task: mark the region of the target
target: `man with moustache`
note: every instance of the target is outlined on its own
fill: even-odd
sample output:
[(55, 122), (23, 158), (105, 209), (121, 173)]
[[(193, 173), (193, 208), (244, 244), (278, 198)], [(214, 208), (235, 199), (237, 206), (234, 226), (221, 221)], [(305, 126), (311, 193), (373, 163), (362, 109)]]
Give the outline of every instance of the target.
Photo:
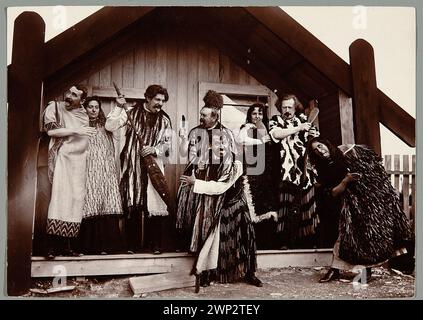
[[(187, 163), (183, 175), (186, 176), (193, 176), (197, 179), (208, 181), (219, 181), (223, 176), (227, 165), (218, 158), (213, 157), (212, 147), (213, 143), (213, 136), (227, 137), (228, 141), (229, 152), (236, 154), (236, 149), (234, 139), (232, 132), (221, 124), (219, 120), (219, 114), (220, 110), (223, 106), (223, 97), (218, 93), (210, 89), (203, 98), (204, 105), (200, 112), (200, 124), (191, 130), (187, 136), (185, 129), (180, 130), (179, 135), (182, 140), (180, 147), (180, 154), (187, 154)], [(217, 195), (198, 194), (194, 193), (191, 185), (181, 184), (177, 192), (178, 204), (176, 218), (176, 227), (179, 233), (180, 240), (183, 246), (189, 246), (189, 251), (196, 252), (200, 249), (207, 235), (213, 220), (213, 216), (221, 205), (225, 194)]]
[(319, 135), (317, 128), (307, 121), (307, 116), (303, 113), (304, 108), (296, 96), (292, 94), (285, 94), (278, 99), (276, 103), (276, 107), (281, 114), (273, 116), (269, 123), (269, 133), (274, 143), (279, 144), (280, 160), (280, 164), (274, 176), (278, 176), (279, 202), (276, 206), (278, 207), (278, 222), (277, 229), (278, 237), (280, 241), (279, 245), (283, 249), (295, 246), (295, 241), (314, 234), (319, 220), (315, 208), (313, 180), (314, 178), (312, 171), (306, 168), (304, 164), (307, 141), (314, 137)]
[(47, 227), (47, 258), (52, 259), (57, 255), (73, 255), (71, 240), (76, 238), (79, 232), (83, 214), (84, 199), (86, 192), (85, 188), (86, 170), (86, 152), (88, 145), (89, 137), (95, 134), (95, 128), (89, 127), (89, 118), (83, 106), (84, 101), (87, 95), (87, 89), (79, 85), (73, 85), (65, 95), (65, 100), (58, 102), (54, 101), (49, 103), (43, 114), (43, 128), (51, 138), (49, 146), (48, 161), (48, 173), (49, 179), (52, 184), (52, 189), (48, 212)]
[[(146, 238), (151, 242), (151, 247), (154, 254), (161, 254), (161, 241), (163, 225), (163, 217), (168, 216), (167, 207), (151, 183), (145, 167), (143, 163), (142, 158), (148, 155), (153, 155), (159, 168), (164, 172), (163, 163), (170, 154), (172, 132), (170, 117), (162, 109), (163, 105), (169, 100), (168, 90), (160, 85), (155, 84), (149, 86), (144, 93), (145, 98), (135, 104), (127, 114), (123, 107), (127, 100), (122, 96), (116, 99), (117, 106), (107, 116), (105, 127), (107, 131), (114, 131), (124, 127), (126, 131), (125, 143), (120, 155), (121, 165), (121, 171), (120, 190), (125, 218), (125, 231), (128, 253), (138, 252), (142, 249), (142, 228), (149, 233)], [(128, 121), (128, 114), (133, 120), (135, 131)], [(137, 133), (141, 136), (144, 146), (141, 148)], [(143, 228), (143, 216), (147, 217)]]

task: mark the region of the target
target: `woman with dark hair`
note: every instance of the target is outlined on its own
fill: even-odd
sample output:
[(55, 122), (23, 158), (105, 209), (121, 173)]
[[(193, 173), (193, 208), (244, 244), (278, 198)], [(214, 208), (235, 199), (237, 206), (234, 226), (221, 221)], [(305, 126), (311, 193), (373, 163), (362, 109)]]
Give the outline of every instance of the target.
[(382, 164), (381, 158), (367, 146), (359, 145), (343, 145), (336, 148), (327, 139), (315, 138), (308, 143), (307, 150), (311, 164), (315, 165), (318, 175), (318, 182), (325, 188), (327, 195), (335, 201), (340, 201), (339, 228), (339, 234), (333, 250), (333, 261), (330, 269), (319, 282), (326, 282), (340, 278), (340, 270), (345, 270), (361, 272), (361, 281), (370, 280), (371, 274), (371, 267), (380, 265), (393, 256), (406, 253), (404, 247), (411, 236), (409, 223), (400, 205), (399, 198)]
[(119, 189), (119, 181), (114, 156), (114, 146), (112, 133), (105, 130), (104, 125), (107, 120), (101, 107), (101, 100), (97, 97), (90, 97), (85, 100), (84, 106), (89, 117), (89, 126), (96, 128), (96, 134), (90, 138), (87, 151), (86, 178), (86, 193), (83, 211), (83, 217), (79, 239), (81, 252), (87, 254), (97, 254), (116, 253), (122, 249), (121, 236), (119, 225), (119, 220), (122, 216), (123, 211)]
[(268, 133), (268, 128), (267, 106), (260, 103), (255, 103), (248, 108), (246, 119), (246, 123), (241, 126), (237, 139), (243, 148), (243, 159), (245, 175), (242, 178), (245, 188), (246, 199), (250, 205), (250, 214), (256, 233), (256, 241), (258, 249), (272, 249), (275, 245), (276, 241), (272, 238), (276, 233), (276, 223), (267, 219), (272, 218), (277, 221), (277, 194), (276, 189), (267, 187), (274, 185), (277, 181), (272, 174), (272, 169), (278, 165), (274, 163), (276, 158), (275, 149)]

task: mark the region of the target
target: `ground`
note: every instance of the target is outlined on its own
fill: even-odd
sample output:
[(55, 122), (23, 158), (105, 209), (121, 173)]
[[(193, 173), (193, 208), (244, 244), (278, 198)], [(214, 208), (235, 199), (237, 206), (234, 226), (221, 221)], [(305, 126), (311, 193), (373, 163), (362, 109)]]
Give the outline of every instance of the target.
[[(193, 287), (144, 294), (138, 299), (159, 299), (163, 298), (170, 299), (258, 299), (274, 300), (281, 299), (374, 299), (397, 298), (410, 298), (414, 296), (415, 286), (415, 279), (413, 275), (406, 275), (398, 271), (381, 268), (374, 268), (371, 281), (367, 285), (353, 284), (354, 274), (342, 274), (341, 280), (327, 283), (318, 283), (319, 278), (326, 272), (326, 268), (291, 268), (261, 269), (257, 272), (257, 276), (261, 279), (264, 285), (259, 288), (245, 283), (225, 284), (212, 283), (209, 287), (200, 287), (200, 292), (196, 294)], [(80, 298), (95, 297), (104, 299), (109, 298), (127, 298), (133, 296), (129, 283), (129, 277), (102, 278), (69, 278), (66, 283), (76, 287), (71, 291), (46, 294), (31, 292), (25, 296), (42, 297), (69, 298)], [(50, 288), (52, 284), (51, 280), (35, 280), (31, 288), (40, 290)]]

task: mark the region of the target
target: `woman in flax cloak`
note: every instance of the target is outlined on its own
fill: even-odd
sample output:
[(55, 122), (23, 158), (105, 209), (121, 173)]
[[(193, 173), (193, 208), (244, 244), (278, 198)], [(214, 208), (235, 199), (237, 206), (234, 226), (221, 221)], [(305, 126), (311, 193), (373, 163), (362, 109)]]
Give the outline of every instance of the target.
[(243, 156), (244, 170), (245, 174), (242, 178), (245, 185), (246, 197), (251, 209), (250, 214), (256, 234), (256, 241), (258, 249), (276, 249), (276, 223), (269, 218), (271, 218), (277, 222), (278, 196), (277, 189), (270, 187), (278, 184), (277, 175), (273, 174), (273, 170), (278, 167), (279, 163), (277, 150), (268, 133), (268, 126), (269, 120), (267, 116), (267, 107), (261, 103), (255, 103), (249, 107), (246, 118), (246, 122), (241, 127), (236, 141), (243, 147)]
[(123, 214), (122, 205), (119, 189), (119, 179), (115, 162), (113, 137), (111, 132), (105, 130), (104, 126), (106, 118), (101, 107), (101, 102), (98, 97), (90, 97), (85, 100), (84, 106), (89, 117), (89, 126), (96, 128), (96, 134), (90, 138), (87, 151), (86, 178), (86, 192), (83, 210), (83, 218), (79, 238), (79, 242), (82, 253), (89, 254), (102, 254), (115, 253), (122, 250), (122, 241), (119, 223)]
[(401, 208), (398, 195), (393, 187), (378, 155), (365, 145), (344, 145), (336, 148), (328, 140), (321, 138), (314, 138), (308, 143), (307, 150), (310, 161), (316, 168), (318, 175), (318, 181), (326, 190), (327, 197), (340, 198), (339, 235), (333, 250), (333, 261), (330, 269), (318, 282), (326, 282), (340, 278), (340, 270), (346, 270), (356, 272), (361, 272), (361, 281), (370, 280), (371, 274), (371, 267), (380, 265), (393, 256), (406, 253), (404, 246), (411, 236), (410, 227), (407, 219)]

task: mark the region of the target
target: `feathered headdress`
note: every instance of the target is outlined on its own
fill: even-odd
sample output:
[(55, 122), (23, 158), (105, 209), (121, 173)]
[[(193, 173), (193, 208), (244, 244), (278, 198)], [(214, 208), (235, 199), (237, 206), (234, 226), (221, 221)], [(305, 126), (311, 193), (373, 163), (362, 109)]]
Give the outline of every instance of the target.
[(219, 110), (223, 107), (223, 99), (222, 95), (215, 91), (212, 90), (208, 90), (203, 99), (204, 103), (205, 103), (205, 107), (212, 108)]

